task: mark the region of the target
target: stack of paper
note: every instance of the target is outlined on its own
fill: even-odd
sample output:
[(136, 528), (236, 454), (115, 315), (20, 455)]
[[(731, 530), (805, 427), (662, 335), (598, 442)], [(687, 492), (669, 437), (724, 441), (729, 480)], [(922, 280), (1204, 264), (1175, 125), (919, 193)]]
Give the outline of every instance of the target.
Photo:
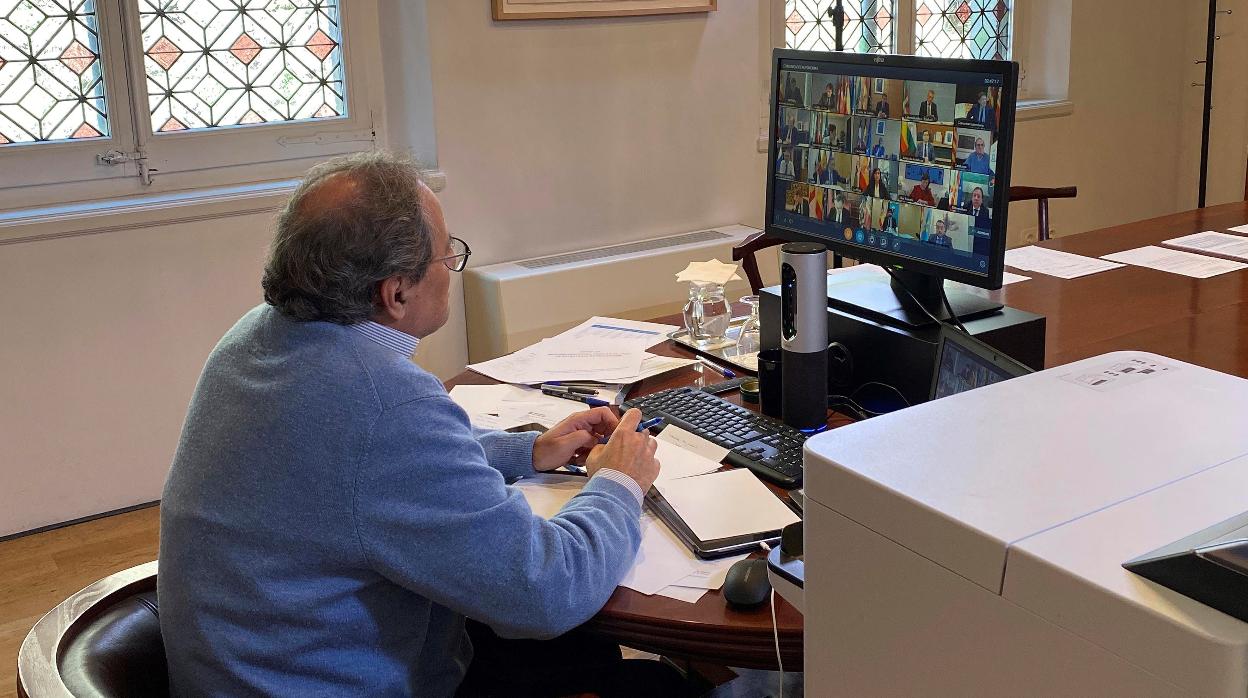
[(1248, 262), (1248, 238), (1214, 231), (1207, 231), (1163, 241), (1161, 245), (1177, 249), (1239, 261)]
[(671, 325), (599, 317), (595, 317), (574, 328), (508, 355), (468, 366), (472, 370), (500, 381), (517, 384), (535, 384), (551, 381), (591, 380), (605, 383), (628, 384), (677, 368), (693, 364), (694, 360), (659, 356), (647, 353), (645, 349), (666, 340), (669, 333), (679, 328)]
[(1065, 279), (1071, 279), (1118, 268), (1125, 265), (1036, 246), (1027, 246), (1006, 251), (1005, 264), (1020, 269), (1032, 271)]

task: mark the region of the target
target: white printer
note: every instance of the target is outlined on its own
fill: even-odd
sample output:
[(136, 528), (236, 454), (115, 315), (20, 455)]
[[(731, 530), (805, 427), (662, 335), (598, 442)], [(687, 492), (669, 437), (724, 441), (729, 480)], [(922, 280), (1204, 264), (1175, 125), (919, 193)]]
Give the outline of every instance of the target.
[(887, 696), (1248, 696), (1248, 624), (1126, 570), (1122, 563), (1248, 511), (1248, 381), (1146, 352), (1117, 352), (954, 395), (819, 435), (807, 442), (805, 458), (805, 679), (808, 695)]

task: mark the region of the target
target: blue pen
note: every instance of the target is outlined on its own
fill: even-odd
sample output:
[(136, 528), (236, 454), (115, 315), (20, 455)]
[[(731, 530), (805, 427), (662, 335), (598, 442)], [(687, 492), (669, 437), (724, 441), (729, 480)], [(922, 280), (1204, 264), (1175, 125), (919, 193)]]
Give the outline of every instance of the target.
[(662, 425), (665, 419), (661, 417), (656, 417), (645, 421), (638, 424), (636, 431), (641, 432), (646, 431), (652, 428)]
[(727, 379), (732, 379), (736, 377), (736, 373), (729, 369), (722, 367), (707, 360), (702, 357), (697, 357), (698, 362), (723, 376)]

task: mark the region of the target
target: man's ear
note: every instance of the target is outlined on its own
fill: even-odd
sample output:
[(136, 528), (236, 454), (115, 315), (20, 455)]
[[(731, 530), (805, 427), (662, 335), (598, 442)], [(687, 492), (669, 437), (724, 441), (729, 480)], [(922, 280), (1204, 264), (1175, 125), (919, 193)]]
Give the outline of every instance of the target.
[(402, 319), (408, 310), (407, 304), (411, 299), (411, 289), (403, 290), (403, 277), (395, 275), (384, 279), (378, 284), (378, 297), (376, 301), (376, 312), (378, 321), (384, 324)]

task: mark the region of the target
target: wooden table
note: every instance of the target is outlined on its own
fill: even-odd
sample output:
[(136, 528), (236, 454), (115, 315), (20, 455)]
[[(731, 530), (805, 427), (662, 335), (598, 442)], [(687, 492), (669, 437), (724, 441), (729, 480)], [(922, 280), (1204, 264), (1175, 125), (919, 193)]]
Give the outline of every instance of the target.
[[(1136, 267), (1125, 268), (1066, 281), (1024, 271), (1032, 279), (987, 294), (1008, 305), (1047, 316), (1046, 366), (1051, 367), (1116, 350), (1145, 350), (1248, 378), (1248, 270), (1202, 280)], [(729, 609), (718, 590), (710, 592), (694, 605), (619, 587), (603, 609), (585, 627), (631, 647), (675, 657), (730, 666), (776, 669), (770, 612), (766, 605), (750, 612)], [(1097, 257), (1204, 230), (1220, 230), (1248, 222), (1248, 202), (1203, 209), (1051, 240), (1042, 246)], [(802, 617), (793, 607), (777, 598), (777, 618), (784, 668), (797, 671), (802, 668)], [(698, 374), (692, 369), (681, 369), (637, 384), (630, 397), (693, 383)], [(494, 382), (476, 373), (464, 372), (447, 385)], [(651, 351), (674, 356), (690, 356), (686, 350), (669, 342)], [(850, 423), (849, 419), (831, 412), (829, 425), (835, 427)], [(740, 405), (738, 392), (724, 397)]]

